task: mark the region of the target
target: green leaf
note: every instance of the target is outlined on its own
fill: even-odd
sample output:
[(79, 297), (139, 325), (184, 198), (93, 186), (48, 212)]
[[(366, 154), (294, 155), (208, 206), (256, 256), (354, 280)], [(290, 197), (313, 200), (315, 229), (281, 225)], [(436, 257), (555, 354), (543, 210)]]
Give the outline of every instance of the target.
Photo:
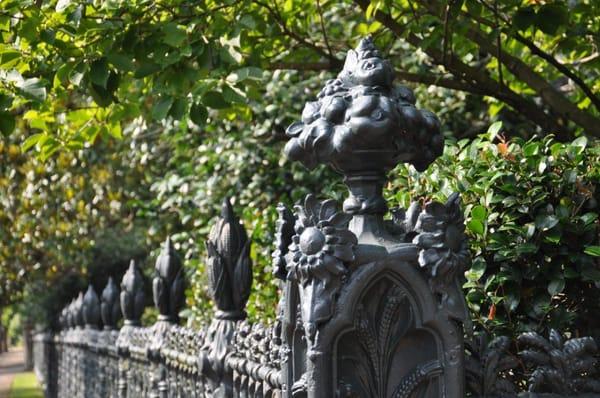
[(234, 87), (228, 85), (224, 85), (222, 90), (224, 101), (231, 103), (235, 103), (242, 104), (246, 103), (246, 97), (244, 92)]
[(493, 141), (502, 128), (502, 121), (496, 121), (489, 127), (487, 132), (489, 135), (489, 141)]
[(577, 154), (581, 154), (585, 149), (587, 145), (588, 141), (586, 137), (585, 136), (581, 136), (572, 141), (570, 145), (573, 148), (575, 148), (575, 153)]
[(116, 121), (118, 122), (112, 123), (107, 125), (107, 131), (110, 136), (119, 140), (123, 138), (121, 126), (120, 122)]
[(479, 205), (472, 208), (471, 213), (471, 217), (478, 220), (482, 221), (486, 220), (487, 215), (487, 211), (485, 207), (481, 205)]
[(25, 152), (38, 143), (45, 135), (45, 133), (38, 133), (30, 136), (25, 140), (21, 146), (21, 151)]
[(487, 266), (486, 261), (482, 258), (476, 257), (473, 261), (471, 268), (466, 272), (466, 276), (468, 280), (473, 281), (478, 281), (485, 273)]
[(532, 243), (524, 243), (517, 246), (516, 249), (517, 254), (521, 255), (523, 254), (527, 254), (536, 253), (538, 249), (538, 246)]
[(588, 213), (586, 213), (579, 218), (584, 222), (584, 225), (588, 225), (594, 222), (598, 218), (598, 214), (590, 212)]
[(557, 279), (552, 279), (547, 288), (548, 292), (551, 296), (553, 296), (563, 291), (565, 286), (565, 280), (561, 278), (555, 278)]
[(40, 153), (39, 157), (42, 161), (46, 161), (50, 157), (60, 148), (60, 143), (55, 139), (53, 137), (47, 136), (47, 139), (39, 141)]
[(103, 88), (106, 88), (107, 80), (108, 82), (109, 72), (107, 58), (103, 57), (91, 63), (89, 75), (91, 80), (95, 84)]
[(9, 136), (13, 131), (15, 127), (15, 120), (14, 116), (8, 113), (4, 112), (0, 112), (0, 133), (5, 136)]
[(71, 0), (58, 0), (57, 5), (56, 3), (55, 11), (59, 13), (63, 11), (68, 8), (71, 3)]
[(108, 62), (114, 66), (118, 70), (126, 72), (132, 71), (136, 68), (130, 56), (122, 53), (113, 53), (108, 53), (107, 58)]
[(465, 4), (467, 9), (471, 14), (476, 15), (480, 15), (482, 11), (482, 5), (480, 4), (478, 0), (466, 0)]
[(150, 75), (161, 70), (162, 68), (159, 64), (152, 62), (142, 62), (144, 63), (140, 63), (140, 65), (135, 72), (134, 75), (135, 78), (142, 78)]
[(183, 27), (178, 26), (176, 23), (167, 23), (163, 28), (164, 42), (169, 45), (173, 47), (180, 47), (182, 43), (186, 40), (187, 36), (186, 32)]
[(223, 109), (227, 108), (231, 105), (226, 101), (221, 93), (216, 91), (208, 91), (202, 96), (202, 100), (203, 104), (210, 108), (217, 109)]
[(178, 98), (174, 100), (170, 110), (169, 115), (175, 119), (175, 120), (179, 120), (182, 118), (186, 111), (187, 102), (182, 98)]
[(539, 152), (540, 146), (538, 142), (530, 142), (523, 147), (523, 152), (526, 157), (531, 157), (537, 155)]
[(520, 8), (513, 16), (513, 25), (519, 30), (526, 30), (535, 23), (536, 19), (536, 15), (535, 10), (531, 7)]
[(480, 220), (476, 219), (472, 219), (467, 223), (467, 227), (474, 233), (478, 235), (483, 235), (484, 233), (484, 226), (482, 222)]
[(174, 99), (169, 96), (162, 96), (155, 104), (152, 110), (152, 118), (156, 120), (160, 120), (164, 119), (167, 115), (173, 103)]
[(53, 83), (53, 87), (56, 88), (61, 86), (66, 87), (69, 82), (69, 75), (72, 71), (73, 65), (68, 63), (64, 63), (57, 70), (54, 76)]
[(24, 96), (30, 99), (41, 102), (46, 99), (46, 89), (44, 85), (40, 79), (36, 78), (27, 79), (21, 84), (20, 89)]
[(111, 91), (103, 87), (92, 83), (90, 89), (90, 93), (95, 102), (101, 107), (106, 107), (110, 105), (115, 99)]
[(559, 220), (556, 216), (552, 215), (537, 215), (535, 221), (535, 226), (539, 229), (543, 231), (546, 231), (552, 228), (558, 224)]
[(195, 104), (191, 107), (190, 112), (190, 117), (193, 122), (197, 125), (202, 126), (206, 121), (208, 116), (208, 112), (206, 108), (201, 104)]
[(569, 21), (568, 9), (564, 6), (557, 3), (552, 3), (550, 4), (545, 4), (538, 10), (536, 18), (536, 26), (543, 32), (549, 35), (555, 35), (560, 27)]
[(587, 266), (582, 269), (581, 275), (585, 278), (591, 280), (595, 282), (600, 282), (600, 268), (599, 270), (597, 266)]
[(6, 49), (1, 51), (0, 52), (0, 68), (6, 69), (10, 69), (14, 67), (18, 64), (21, 59), (21, 52), (11, 49)]
[(262, 80), (263, 77), (263, 73), (262, 69), (255, 67), (245, 67), (237, 70), (231, 73), (227, 78), (227, 80), (233, 83), (240, 82), (247, 80)]
[(600, 257), (600, 246), (588, 246), (584, 249), (584, 253), (589, 255), (591, 256)]
[(13, 97), (12, 96), (1, 93), (0, 94), (0, 110), (5, 110), (9, 109), (12, 105), (13, 101)]

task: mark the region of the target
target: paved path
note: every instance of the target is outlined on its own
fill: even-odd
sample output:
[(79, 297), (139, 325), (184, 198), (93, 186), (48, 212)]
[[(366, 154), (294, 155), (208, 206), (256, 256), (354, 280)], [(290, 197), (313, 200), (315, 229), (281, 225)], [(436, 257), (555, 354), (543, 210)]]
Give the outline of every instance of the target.
[(24, 359), (23, 350), (20, 348), (12, 348), (6, 353), (0, 354), (0, 398), (8, 398), (9, 396), (10, 389), (14, 375), (23, 371), (24, 365)]

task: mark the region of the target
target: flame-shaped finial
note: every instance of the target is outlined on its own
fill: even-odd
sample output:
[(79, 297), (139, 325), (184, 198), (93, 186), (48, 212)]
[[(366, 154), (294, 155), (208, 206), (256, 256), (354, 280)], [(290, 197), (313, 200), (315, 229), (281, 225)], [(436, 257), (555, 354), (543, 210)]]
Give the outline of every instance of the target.
[(184, 303), (184, 292), (185, 286), (184, 274), (181, 260), (174, 248), (170, 238), (168, 236), (157, 259), (155, 266), (156, 274), (153, 280), (153, 296), (155, 305), (159, 312), (162, 320), (177, 321), (178, 314)]
[(143, 283), (143, 278), (136, 265), (134, 260), (131, 260), (130, 265), (121, 282), (121, 296), (120, 294), (121, 308), (122, 312), (125, 319), (125, 323), (131, 325), (138, 325), (139, 323), (144, 309), (145, 299)]
[(101, 313), (102, 321), (106, 330), (115, 329), (118, 321), (121, 316), (121, 312), (119, 300), (119, 290), (112, 277), (109, 277), (108, 282), (102, 293), (101, 302)]
[(97, 328), (100, 320), (100, 302), (96, 292), (90, 283), (86, 292), (83, 299), (82, 304), (82, 309), (83, 317), (86, 327), (93, 328)]
[(211, 294), (222, 316), (225, 312), (227, 317), (245, 317), (244, 309), (249, 296), (252, 279), (252, 266), (249, 254), (250, 244), (245, 229), (233, 211), (230, 201), (225, 199), (222, 206), (221, 217), (217, 219), (210, 232), (206, 243), (208, 255), (208, 272)]

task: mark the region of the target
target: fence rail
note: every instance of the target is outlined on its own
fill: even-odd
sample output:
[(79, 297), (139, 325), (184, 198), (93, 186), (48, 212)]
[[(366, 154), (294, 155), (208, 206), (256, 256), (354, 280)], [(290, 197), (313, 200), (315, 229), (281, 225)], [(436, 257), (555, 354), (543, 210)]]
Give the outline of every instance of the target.
[[(99, 298), (91, 286), (60, 313), (61, 331), (36, 335), (34, 347), (35, 369), (48, 397), (96, 398), (187, 397), (428, 398), (501, 397), (532, 396), (600, 396), (597, 343), (590, 337), (567, 339), (553, 331), (548, 338), (530, 332), (518, 337), (519, 348), (526, 348), (516, 356), (510, 354), (513, 343), (505, 337), (486, 342), (464, 337), (463, 324), (469, 319), (460, 281), (470, 261), (459, 197), (452, 194), (446, 203), (414, 203), (407, 209), (394, 209), (392, 220), (383, 220), (388, 209), (382, 194), (387, 172), (402, 161), (424, 170), (441, 153), (444, 143), (437, 118), (430, 112), (416, 109), (414, 96), (408, 88), (393, 85), (393, 70), (367, 38), (349, 53), (339, 77), (327, 82), (315, 101), (307, 103), (300, 121), (289, 126), (285, 155), (310, 167), (326, 162), (343, 175), (350, 194), (340, 211), (333, 200), (321, 201), (311, 194), (292, 210), (280, 204), (272, 266), (280, 288), (277, 321), (269, 325), (248, 322), (244, 310), (251, 291), (252, 268), (248, 235), (226, 200), (206, 243), (209, 288), (216, 310), (211, 323), (197, 331), (177, 325), (184, 300), (183, 265), (168, 238), (157, 260), (152, 285), (153, 301), (160, 314), (156, 323), (145, 328), (139, 323), (145, 304), (143, 277), (133, 261), (118, 287), (111, 278)], [(123, 325), (116, 328), (122, 314)]]

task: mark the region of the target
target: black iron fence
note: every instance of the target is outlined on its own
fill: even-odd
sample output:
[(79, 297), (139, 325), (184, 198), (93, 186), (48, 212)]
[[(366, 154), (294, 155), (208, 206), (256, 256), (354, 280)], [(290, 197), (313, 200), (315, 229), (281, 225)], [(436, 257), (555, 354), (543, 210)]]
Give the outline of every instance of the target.
[[(147, 328), (139, 325), (145, 301), (143, 279), (133, 261), (118, 288), (111, 279), (99, 298), (91, 286), (60, 314), (61, 331), (35, 336), (35, 369), (49, 397), (297, 397), (324, 398), (337, 397), (444, 398), (540, 396), (600, 396), (600, 378), (597, 343), (590, 337), (564, 337), (554, 331), (547, 337), (525, 332), (515, 343), (504, 337), (487, 342), (482, 336), (464, 338), (468, 313), (460, 284), (470, 260), (458, 194), (444, 202), (413, 203), (408, 209), (394, 209), (392, 220), (383, 219), (389, 208), (381, 195), (387, 172), (399, 162), (408, 162), (424, 170), (443, 150), (443, 138), (435, 115), (416, 108), (413, 94), (407, 87), (394, 87), (392, 67), (379, 54), (368, 38), (348, 54), (344, 68), (337, 78), (327, 82), (316, 101), (307, 103), (301, 120), (289, 126), (285, 155), (310, 167), (326, 162), (342, 174), (350, 193), (340, 210), (334, 200), (321, 201), (311, 194), (292, 211), (280, 204), (272, 266), (281, 291), (277, 321), (267, 326), (247, 322), (244, 310), (251, 291), (252, 269), (248, 236), (226, 200), (222, 214), (211, 230), (207, 244), (209, 289), (217, 311), (211, 322), (199, 331), (179, 326), (177, 316), (183, 305), (184, 280), (181, 261), (168, 238), (157, 260), (152, 287), (154, 303), (160, 314), (157, 322)], [(124, 319), (123, 326), (116, 330), (120, 313)], [(512, 356), (516, 343), (520, 352)]]

